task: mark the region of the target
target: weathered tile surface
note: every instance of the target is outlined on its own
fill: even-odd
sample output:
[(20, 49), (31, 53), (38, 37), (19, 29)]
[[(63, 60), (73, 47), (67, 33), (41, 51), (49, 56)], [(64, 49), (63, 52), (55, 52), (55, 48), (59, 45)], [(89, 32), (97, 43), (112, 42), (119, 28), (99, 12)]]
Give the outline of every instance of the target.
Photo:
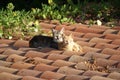
[(77, 24), (69, 24), (67, 23), (61, 24), (56, 21), (44, 21), (39, 24), (43, 27), (42, 29), (45, 33), (49, 32), (51, 28), (56, 28), (54, 29), (60, 30), (63, 26), (65, 29), (65, 34), (68, 35), (72, 33), (74, 36), (74, 41), (83, 47), (83, 52), (66, 51), (62, 51), (51, 48), (45, 48), (41, 49), (33, 48), (29, 48), (29, 41), (23, 40), (16, 40), (0, 39), (0, 80), (120, 80), (120, 33), (119, 29), (115, 28), (112, 29), (112, 28), (104, 26), (100, 26), (94, 25), (90, 27), (87, 26), (89, 25)]

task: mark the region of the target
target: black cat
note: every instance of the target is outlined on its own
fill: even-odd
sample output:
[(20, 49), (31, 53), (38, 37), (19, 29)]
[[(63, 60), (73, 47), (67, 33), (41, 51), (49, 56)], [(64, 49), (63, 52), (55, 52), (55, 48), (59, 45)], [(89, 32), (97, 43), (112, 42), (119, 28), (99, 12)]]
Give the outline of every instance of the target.
[(46, 36), (40, 35), (36, 35), (38, 36), (34, 36), (29, 42), (29, 47), (34, 48), (42, 48), (49, 47), (53, 48), (58, 49), (58, 44), (57, 43), (53, 41), (53, 37)]
[(58, 43), (62, 42), (63, 40), (63, 28), (59, 31), (58, 31), (54, 29), (52, 29), (52, 34), (53, 36), (52, 37), (48, 36), (38, 35), (34, 36), (29, 42), (29, 47), (34, 48), (43, 48), (48, 47), (58, 49)]

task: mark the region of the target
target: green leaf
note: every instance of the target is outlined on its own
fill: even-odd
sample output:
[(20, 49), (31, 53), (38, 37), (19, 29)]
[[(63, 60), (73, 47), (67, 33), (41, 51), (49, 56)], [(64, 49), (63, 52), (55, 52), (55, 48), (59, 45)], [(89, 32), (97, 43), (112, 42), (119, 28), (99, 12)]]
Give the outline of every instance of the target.
[(2, 29), (1, 31), (0, 29), (0, 37), (2, 37), (3, 33)]

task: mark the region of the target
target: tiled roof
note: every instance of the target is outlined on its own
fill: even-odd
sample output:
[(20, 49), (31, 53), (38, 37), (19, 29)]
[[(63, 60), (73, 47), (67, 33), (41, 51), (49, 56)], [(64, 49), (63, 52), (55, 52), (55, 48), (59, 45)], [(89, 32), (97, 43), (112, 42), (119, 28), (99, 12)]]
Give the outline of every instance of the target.
[(29, 41), (23, 40), (14, 40), (0, 39), (0, 80), (120, 80), (120, 33), (119, 29), (115, 28), (112, 28), (104, 26), (95, 26), (97, 25), (90, 26), (79, 24), (62, 24), (64, 25), (54, 23), (54, 22), (49, 23), (41, 22), (40, 24), (44, 30), (44, 31), (48, 31), (53, 27), (58, 30), (60, 30), (63, 26), (65, 29), (65, 34), (67, 35), (71, 33), (74, 35), (74, 39), (77, 43), (83, 47), (83, 53), (80, 52), (64, 51), (57, 50), (50, 48), (36, 49), (38, 48), (29, 48)]

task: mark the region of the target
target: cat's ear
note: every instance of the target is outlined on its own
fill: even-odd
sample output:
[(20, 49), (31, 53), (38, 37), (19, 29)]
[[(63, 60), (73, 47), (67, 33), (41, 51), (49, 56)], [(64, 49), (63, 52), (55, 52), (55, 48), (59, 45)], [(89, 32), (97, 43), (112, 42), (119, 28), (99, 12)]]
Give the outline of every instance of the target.
[(70, 37), (72, 38), (73, 36), (72, 32), (69, 36)]
[(53, 28), (50, 30), (54, 33), (56, 30)]
[(62, 33), (63, 35), (64, 31), (64, 26), (60, 31), (60, 33)]

